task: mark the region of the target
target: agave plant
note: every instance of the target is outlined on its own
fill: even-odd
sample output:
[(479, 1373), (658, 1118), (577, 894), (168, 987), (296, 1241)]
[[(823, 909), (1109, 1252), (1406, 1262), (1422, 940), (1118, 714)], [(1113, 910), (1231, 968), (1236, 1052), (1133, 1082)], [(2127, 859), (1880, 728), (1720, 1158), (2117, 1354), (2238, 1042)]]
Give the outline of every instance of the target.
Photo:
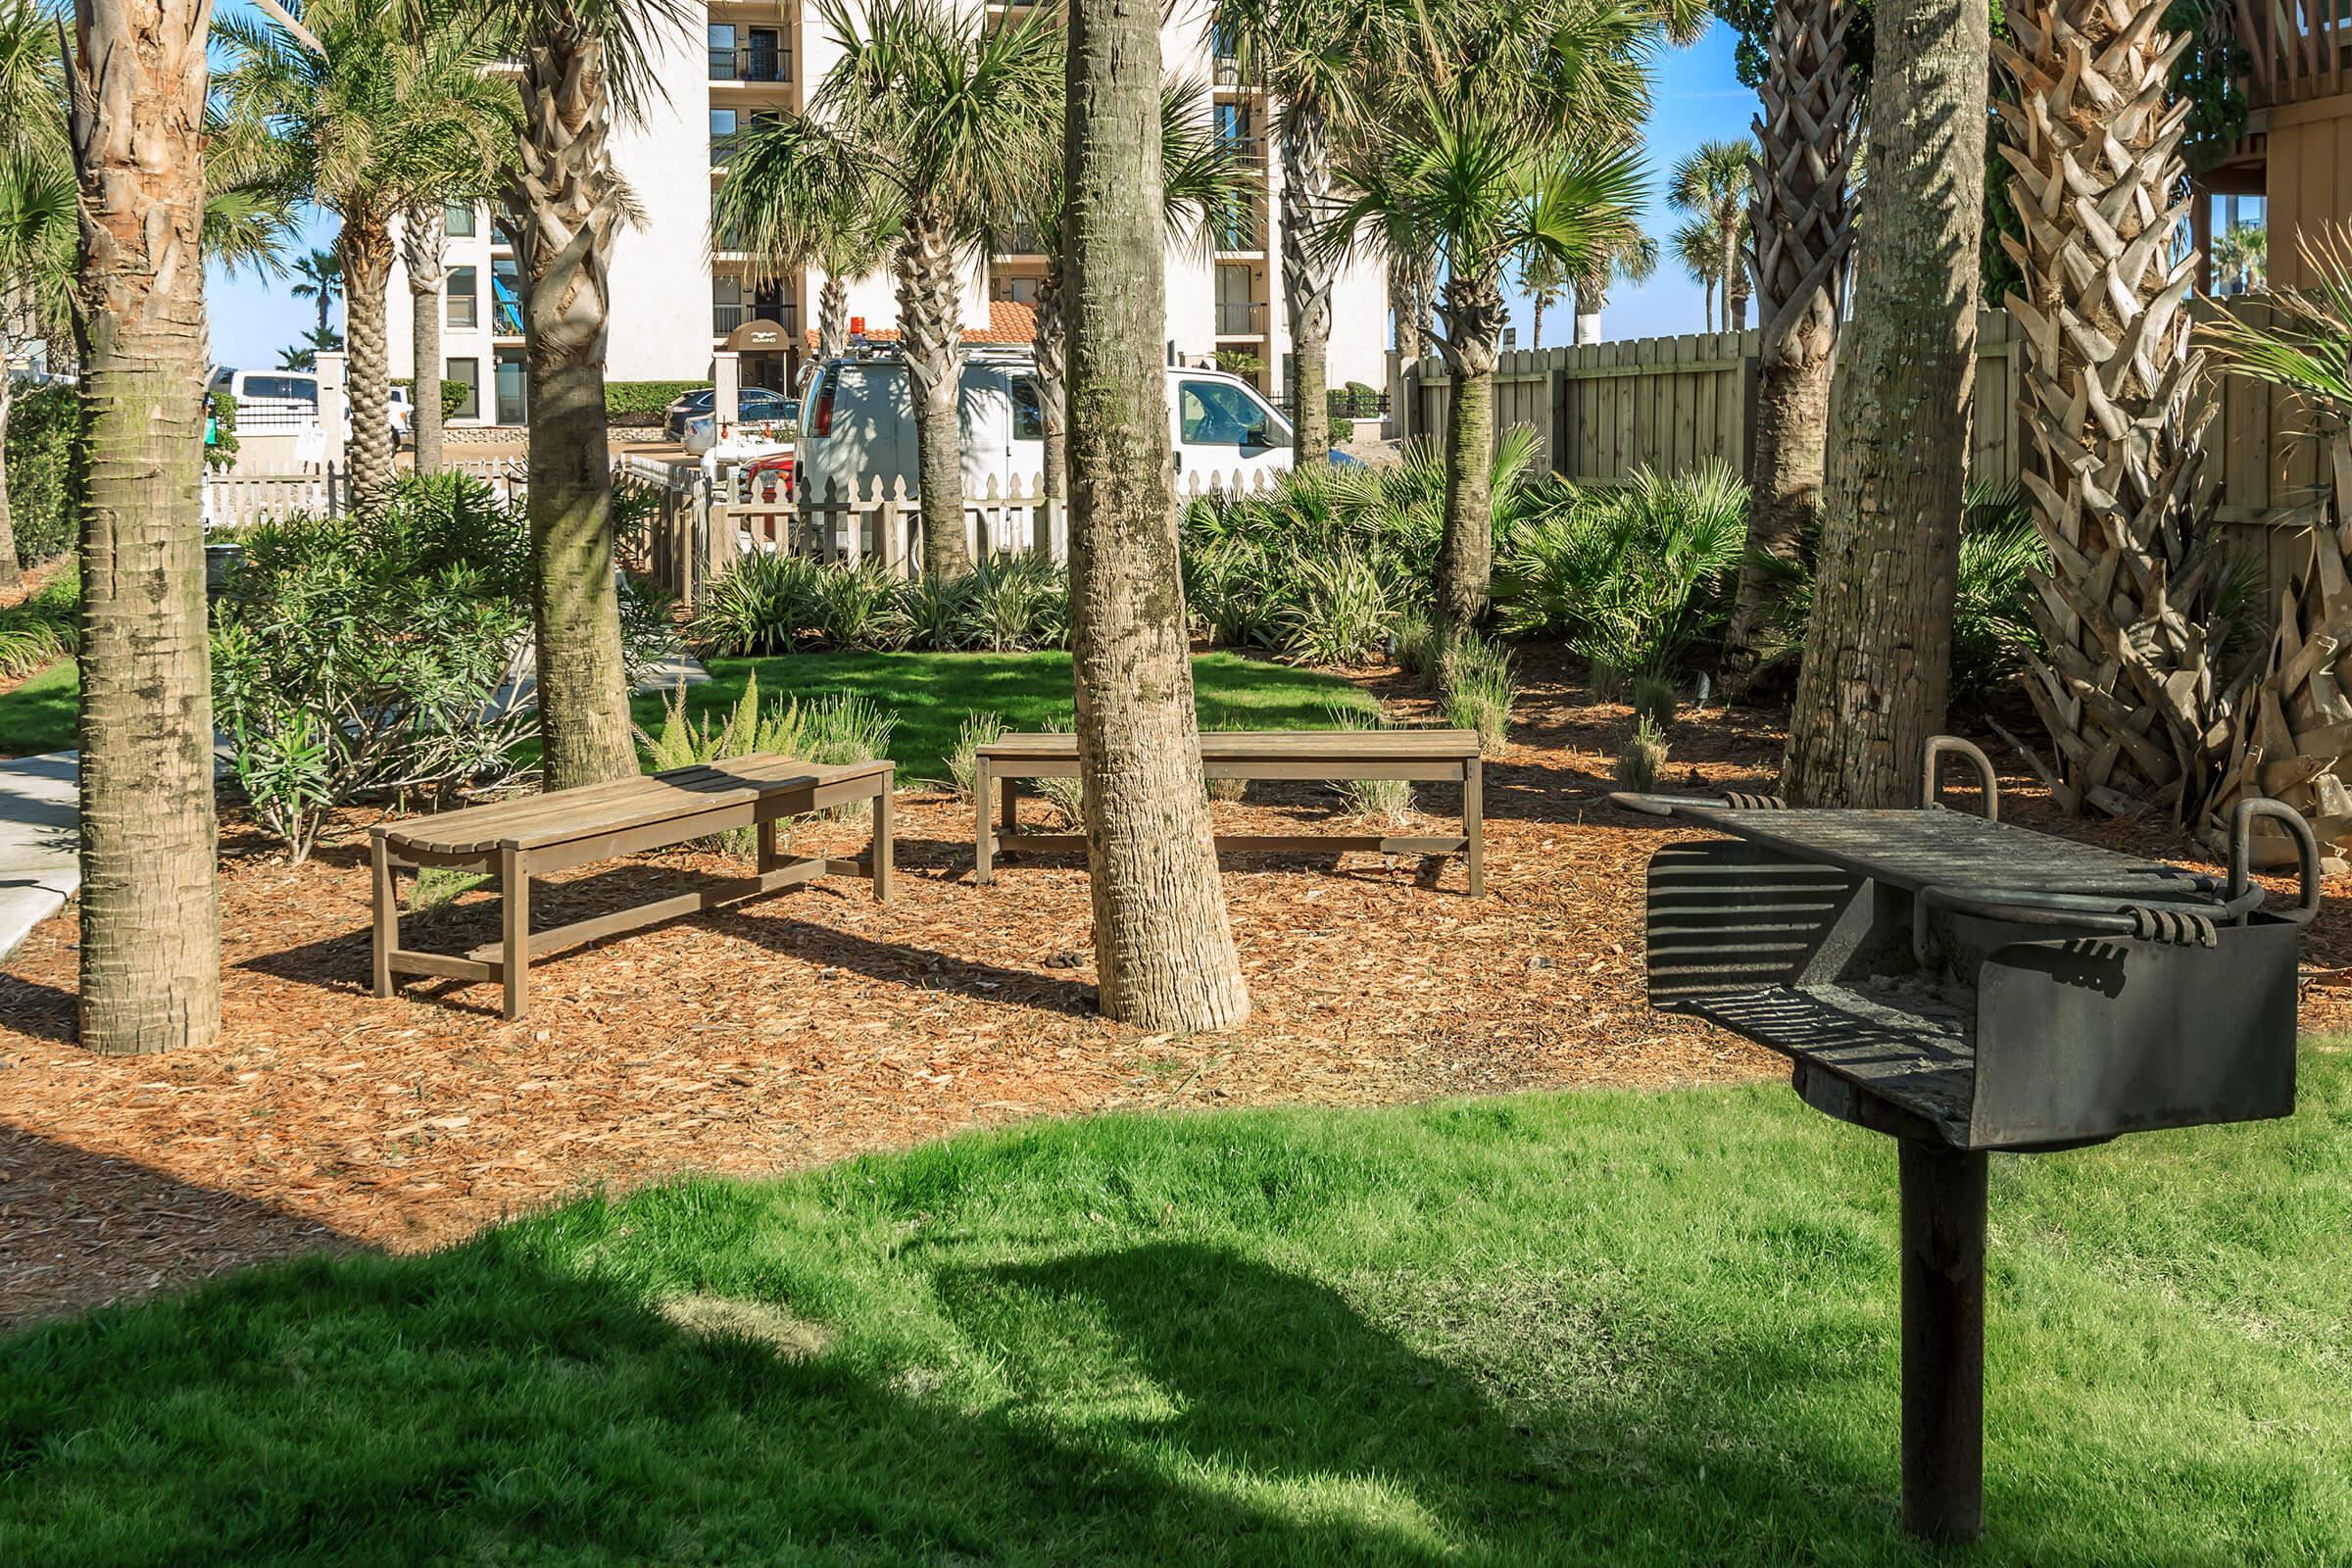
[(854, 567), (817, 565), (814, 625), (819, 640), (828, 648), (860, 651), (885, 651), (905, 646), (906, 624), (901, 602), (902, 579), (871, 564)]

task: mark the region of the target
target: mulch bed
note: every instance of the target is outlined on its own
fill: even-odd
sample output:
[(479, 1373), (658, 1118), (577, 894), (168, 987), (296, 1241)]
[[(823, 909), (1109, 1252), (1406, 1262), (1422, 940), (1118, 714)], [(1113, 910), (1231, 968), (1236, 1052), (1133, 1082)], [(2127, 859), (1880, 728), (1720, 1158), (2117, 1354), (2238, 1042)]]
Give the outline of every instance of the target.
[[(421, 981), (391, 1002), (368, 997), (368, 875), (357, 835), (290, 867), (232, 816), (224, 845), (225, 1043), (202, 1054), (121, 1059), (82, 1054), (73, 1040), (74, 926), (47, 922), (0, 972), (0, 1323), (71, 1309), (308, 1247), (428, 1248), (598, 1184), (623, 1189), (680, 1170), (767, 1173), (1036, 1115), (1289, 1102), (1362, 1104), (1575, 1085), (1659, 1086), (1745, 1079), (1780, 1071), (1779, 1058), (1697, 1022), (1650, 1012), (1643, 1000), (1642, 932), (1644, 861), (1668, 831), (1607, 805), (1609, 757), (1632, 720), (1537, 662), (1510, 751), (1488, 768), (1489, 899), (1465, 899), (1458, 864), (1428, 888), (1414, 863), (1232, 860), (1224, 884), (1256, 1008), (1247, 1027), (1213, 1039), (1172, 1038), (1107, 1022), (1094, 1012), (1084, 866), (1071, 858), (1015, 860), (985, 890), (970, 883), (970, 808), (942, 791), (901, 795), (898, 896), (885, 907), (843, 879), (535, 963), (530, 1020), (504, 1023), (495, 988)], [(1714, 713), (1679, 724), (1670, 782), (1708, 789), (1768, 787), (1783, 740), (1772, 715)], [(584, 871), (533, 893), (538, 918), (561, 921), (655, 896), (663, 884), (721, 869), (720, 856), (678, 851)], [(2352, 941), (2331, 906), (2310, 948), (2305, 1027), (2345, 1028)], [(1275, 832), (1335, 809), (1326, 788), (1254, 785), (1249, 802), (1216, 809), (1234, 831)], [(410, 941), (455, 951), (496, 936), (495, 900), (484, 891), (410, 919)], [(2067, 829), (2116, 847), (2190, 856), (2160, 824), (2073, 824)], [(795, 842), (843, 853), (863, 842), (859, 824), (813, 823)], [(2047, 826), (2048, 806), (2019, 777), (2005, 815)], [(1409, 710), (1416, 701), (1391, 676), (1368, 681)], [(1453, 792), (1425, 788), (1424, 806), (1443, 821)]]

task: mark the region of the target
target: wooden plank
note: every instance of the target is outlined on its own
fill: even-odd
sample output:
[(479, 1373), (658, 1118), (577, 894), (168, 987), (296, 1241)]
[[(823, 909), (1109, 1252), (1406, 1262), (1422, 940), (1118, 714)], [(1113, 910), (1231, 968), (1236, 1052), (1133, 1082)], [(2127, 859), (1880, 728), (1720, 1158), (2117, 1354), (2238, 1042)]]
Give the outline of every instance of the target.
[[(1379, 853), (1405, 856), (1435, 856), (1463, 854), (1467, 840), (1461, 835), (1411, 836), (1331, 835), (1218, 835), (1214, 841), (1219, 854), (1321, 855), (1348, 852)], [(1020, 833), (998, 835), (997, 848), (1001, 851), (1041, 853), (1084, 851), (1086, 840), (1082, 833)]]

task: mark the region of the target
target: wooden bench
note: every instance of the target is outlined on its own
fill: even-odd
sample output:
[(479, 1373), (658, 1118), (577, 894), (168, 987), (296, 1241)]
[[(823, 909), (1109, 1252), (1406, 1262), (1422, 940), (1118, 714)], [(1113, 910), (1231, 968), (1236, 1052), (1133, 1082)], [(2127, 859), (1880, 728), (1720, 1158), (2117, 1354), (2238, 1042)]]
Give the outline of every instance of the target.
[[(1470, 896), (1483, 896), (1482, 761), (1476, 732), (1459, 729), (1209, 731), (1200, 736), (1203, 769), (1208, 779), (1348, 781), (1401, 780), (1460, 783), (1462, 790), (1462, 832), (1458, 835), (1413, 837), (1350, 835), (1276, 836), (1221, 835), (1215, 840), (1219, 851), (1295, 854), (1353, 850), (1429, 857), (1460, 855), (1465, 858)], [(990, 883), (999, 852), (1084, 849), (1083, 834), (1022, 833), (1017, 822), (1018, 780), (1077, 777), (1076, 737), (1066, 733), (1015, 733), (979, 746), (975, 757), (976, 882)], [(991, 823), (992, 783), (1001, 794), (1001, 823)]]
[[(758, 755), (662, 773), (521, 798), (373, 828), (373, 993), (389, 998), (400, 974), (423, 974), (473, 982), (504, 981), (506, 1018), (521, 1018), (527, 1007), (527, 964), (555, 952), (669, 919), (730, 905), (831, 874), (867, 876), (876, 901), (888, 900), (892, 873), (892, 763), (886, 760), (838, 765), (815, 764), (776, 755)], [(757, 828), (757, 874), (719, 880), (707, 888), (534, 933), (529, 930), (530, 876), (679, 844), (745, 827)], [(503, 899), (502, 939), (458, 956), (401, 947), (396, 881), (398, 871), (430, 866), (466, 868), (497, 875)], [(783, 858), (778, 849), (778, 821), (861, 800), (873, 804), (873, 844), (865, 859)]]

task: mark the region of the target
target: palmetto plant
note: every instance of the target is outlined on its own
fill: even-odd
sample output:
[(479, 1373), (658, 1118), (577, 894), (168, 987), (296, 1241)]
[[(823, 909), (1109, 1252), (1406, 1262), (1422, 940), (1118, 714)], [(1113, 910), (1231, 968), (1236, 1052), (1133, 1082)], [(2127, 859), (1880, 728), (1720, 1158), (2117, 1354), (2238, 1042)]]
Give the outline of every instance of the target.
[(1675, 166), (1666, 188), (1671, 205), (1704, 224), (1717, 250), (1714, 276), (1721, 281), (1722, 312), (1719, 330), (1739, 330), (1743, 322), (1748, 278), (1744, 249), (1755, 149), (1748, 141), (1719, 140), (1704, 142)]
[[(478, 186), (502, 163), (516, 122), (512, 85), (487, 71), (493, 58), (474, 32), (435, 27), (413, 42), (396, 11), (381, 0), (311, 0), (270, 12), (226, 14), (215, 24), (223, 65), (217, 86), (224, 117), (213, 148), (222, 169), (333, 211), (341, 224), (336, 247), (344, 291), (352, 421), (350, 470), (354, 507), (371, 512), (390, 483), (392, 463), (388, 403), (387, 288), (396, 252), (394, 224), (401, 212), (456, 186)], [(326, 280), (317, 279), (323, 315)]]
[(1650, 35), (1643, 22), (1622, 13), (1529, 9), (1505, 2), (1420, 15), (1415, 31), (1418, 70), (1402, 72), (1366, 134), (1369, 150), (1354, 172), (1358, 187), (1319, 241), (1336, 255), (1366, 234), (1376, 242), (1397, 231), (1427, 235), (1445, 270), (1437, 341), (1453, 378), (1446, 429), (1447, 500), (1436, 574), (1436, 617), (1449, 631), (1475, 625), (1486, 613), (1493, 554), (1493, 500), (1488, 479), (1494, 446), (1493, 383), (1506, 313), (1503, 286), (1506, 266), (1547, 252), (1573, 272), (1631, 229), (1642, 177), (1637, 158), (1616, 144), (1610, 128), (1642, 96), (1641, 63)]
[(1713, 331), (1720, 319), (1716, 307), (1717, 290), (1722, 281), (1722, 255), (1715, 230), (1703, 218), (1693, 217), (1680, 223), (1669, 236), (1669, 244), (1677, 262), (1690, 278), (1701, 285), (1703, 291), (1702, 329)]

